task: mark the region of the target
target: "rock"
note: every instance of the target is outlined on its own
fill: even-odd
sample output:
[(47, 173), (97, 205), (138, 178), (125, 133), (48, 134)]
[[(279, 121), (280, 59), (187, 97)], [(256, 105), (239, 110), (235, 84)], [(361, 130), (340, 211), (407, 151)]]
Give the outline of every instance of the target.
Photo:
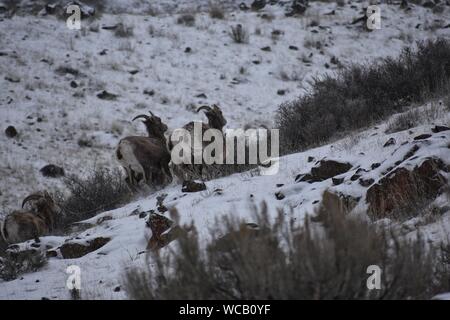
[(243, 2), (239, 4), (239, 9), (243, 11), (246, 11), (250, 9), (244, 2)]
[(105, 25), (101, 27), (102, 29), (107, 30), (113, 31), (114, 30), (118, 28), (119, 24), (115, 24), (113, 25)]
[(436, 4), (432, 1), (426, 1), (421, 5), (426, 8), (431, 8), (431, 9), (435, 7)]
[(266, 0), (254, 0), (251, 5), (251, 9), (255, 11), (257, 11), (263, 9), (266, 5)]
[(56, 69), (55, 70), (56, 73), (62, 76), (65, 76), (66, 74), (70, 74), (76, 77), (77, 76), (81, 73), (77, 70), (69, 66), (61, 66)]
[(396, 143), (396, 140), (394, 138), (390, 138), (383, 146), (383, 147), (387, 147), (393, 145), (397, 144)]
[(112, 220), (113, 219), (112, 216), (105, 216), (98, 218), (96, 222), (98, 226), (99, 225), (103, 223), (103, 222)]
[(371, 165), (371, 169), (373, 170), (381, 166), (381, 164), (379, 163), (374, 163)]
[(184, 181), (182, 187), (182, 192), (197, 192), (201, 191), (206, 190), (206, 186), (203, 182), (199, 182), (188, 180), (189, 181)]
[(261, 50), (263, 51), (270, 52), (271, 51), (271, 47), (269, 46), (265, 46), (267, 47), (262, 47)]
[(109, 92), (105, 90), (104, 90), (97, 94), (97, 96), (98, 98), (104, 100), (116, 100), (118, 96), (115, 94)]
[(55, 250), (48, 250), (46, 253), (46, 257), (49, 258), (56, 258), (58, 256), (58, 252)]
[(74, 259), (82, 257), (101, 248), (111, 240), (110, 238), (99, 237), (94, 239), (90, 240), (85, 243), (68, 242), (63, 244), (62, 246), (58, 248), (61, 254), (64, 259)]
[(150, 214), (149, 218), (146, 223), (147, 227), (149, 227), (151, 230), (154, 236), (159, 236), (166, 231), (172, 226), (174, 222), (165, 216), (154, 212), (150, 212)]
[(336, 177), (332, 178), (332, 181), (333, 185), (339, 185), (343, 183), (344, 181), (344, 177), (340, 178), (334, 178)]
[(359, 184), (364, 187), (368, 187), (374, 183), (374, 179), (370, 178), (371, 179), (366, 179), (360, 178), (359, 180)]
[(74, 5), (78, 6), (80, 9), (81, 18), (84, 19), (94, 16), (96, 12), (94, 7), (89, 6), (85, 4), (80, 1), (70, 1), (65, 5), (63, 9), (63, 13), (64, 17), (68, 17), (69, 15), (69, 13), (67, 13), (67, 10), (69, 6)]
[(46, 4), (40, 13), (40, 14), (45, 15), (52, 15), (56, 14), (57, 9), (57, 5), (54, 3), (52, 4)]
[(147, 245), (147, 250), (156, 251), (166, 246), (171, 242), (175, 240), (182, 235), (189, 231), (177, 225), (175, 225), (173, 221), (166, 217), (160, 214), (152, 212), (146, 224), (150, 228), (152, 232), (152, 236), (149, 241)]
[(449, 131), (450, 129), (450, 127), (445, 126), (441, 126), (437, 125), (435, 127), (430, 130), (434, 133), (437, 133), (445, 131)]
[(343, 163), (333, 160), (321, 160), (318, 166), (311, 168), (311, 174), (316, 181), (322, 181), (331, 178), (349, 171), (353, 166), (349, 163)]
[(119, 286), (118, 286), (114, 288), (114, 292), (120, 292), (121, 291), (121, 287)]
[(314, 161), (315, 159), (316, 158), (312, 156), (308, 156), (307, 161), (309, 163)]
[(285, 198), (285, 195), (281, 192), (277, 192), (276, 191), (275, 196), (277, 200), (281, 200)]
[(316, 167), (312, 168), (310, 173), (297, 175), (295, 179), (296, 182), (307, 182), (311, 183), (323, 181), (336, 176), (344, 173), (350, 170), (353, 166), (349, 163), (341, 163), (337, 161), (331, 160), (321, 160)]
[(413, 138), (415, 139), (413, 140), (424, 140), (429, 138), (433, 135), (429, 134), (422, 134)]
[(6, 136), (9, 138), (13, 138), (17, 136), (18, 134), (18, 133), (15, 127), (13, 126), (8, 126), (5, 131)]
[(298, 51), (299, 50), (297, 46), (291, 45), (288, 47), (290, 50)]
[(366, 198), (368, 205), (368, 213), (371, 218), (375, 220), (384, 218), (393, 212), (400, 213), (406, 210), (413, 210), (427, 202), (435, 199), (443, 186), (447, 183), (446, 178), (439, 172), (446, 167), (440, 159), (430, 158), (423, 162), (420, 166), (417, 166), (411, 171), (405, 168), (398, 168), (388, 174), (367, 190)]
[(20, 82), (20, 78), (19, 78), (15, 76), (5, 76), (4, 79), (10, 82), (14, 83), (18, 83)]
[(48, 164), (40, 169), (40, 173), (45, 177), (56, 178), (61, 177), (65, 175), (64, 169), (61, 167), (57, 166), (53, 164)]
[(403, 9), (404, 9), (408, 8), (408, 4), (407, 0), (402, 0), (400, 4), (400, 8)]
[(288, 17), (296, 15), (303, 15), (306, 10), (308, 6), (308, 0), (293, 0), (292, 5), (290, 9), (285, 15)]
[(143, 212), (139, 213), (138, 217), (141, 219), (145, 218), (146, 216), (147, 218), (147, 212)]
[(282, 89), (278, 89), (280, 90), (277, 90), (277, 94), (280, 95), (285, 95), (286, 91)]
[(199, 94), (195, 96), (196, 98), (207, 99), (207, 98), (206, 94), (202, 93)]
[(186, 47), (184, 51), (186, 53), (191, 53), (192, 49), (190, 47)]
[(315, 182), (311, 180), (313, 180), (313, 176), (310, 174), (298, 174), (295, 178), (295, 182)]
[(350, 213), (356, 206), (360, 200), (360, 197), (355, 197), (339, 193), (330, 192), (329, 189), (323, 193), (322, 200), (321, 204), (316, 212), (316, 216), (311, 220), (314, 222), (322, 222), (325, 228), (329, 224), (330, 218)]
[(70, 83), (70, 86), (73, 88), (77, 88), (78, 87), (78, 83), (76, 81), (72, 80)]
[(156, 93), (155, 92), (154, 90), (145, 89), (143, 92), (143, 94), (147, 95), (152, 96)]

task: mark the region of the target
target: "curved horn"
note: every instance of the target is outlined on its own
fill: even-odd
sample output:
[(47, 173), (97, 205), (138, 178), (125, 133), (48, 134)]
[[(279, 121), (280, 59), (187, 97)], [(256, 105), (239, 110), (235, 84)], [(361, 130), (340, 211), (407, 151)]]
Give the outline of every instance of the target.
[(156, 116), (152, 113), (153, 112), (149, 110), (149, 114), (153, 117)]
[(32, 200), (38, 200), (44, 197), (41, 194), (37, 193), (33, 194), (32, 194), (28, 196), (23, 200), (22, 205), (22, 209), (26, 203)]
[(206, 105), (200, 107), (197, 109), (197, 113), (198, 112), (202, 110), (210, 111), (212, 110), (211, 107), (210, 107)]
[(143, 118), (147, 120), (148, 120), (151, 118), (147, 115), (142, 114), (140, 115), (139, 115), (132, 119), (132, 121), (135, 121), (136, 119)]

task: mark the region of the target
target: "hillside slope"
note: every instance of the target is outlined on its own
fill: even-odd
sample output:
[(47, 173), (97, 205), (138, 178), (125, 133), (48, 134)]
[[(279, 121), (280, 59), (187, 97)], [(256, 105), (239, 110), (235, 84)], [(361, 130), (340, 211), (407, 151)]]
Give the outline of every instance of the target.
[[(364, 216), (368, 206), (366, 195), (376, 185), (388, 187), (382, 180), (403, 168), (411, 173), (430, 159), (440, 159), (442, 165), (438, 171), (447, 182), (450, 177), (450, 131), (443, 127), (437, 131), (435, 125), (450, 125), (450, 113), (447, 106), (435, 102), (422, 108), (423, 115), (434, 109), (434, 117), (421, 119), (424, 124), (408, 130), (390, 134), (385, 133), (386, 129), (395, 118), (374, 128), (358, 133), (353, 136), (322, 147), (280, 158), (280, 173), (272, 176), (258, 175), (257, 170), (206, 182), (207, 190), (195, 193), (182, 193), (180, 185), (174, 185), (118, 209), (102, 213), (82, 223), (82, 230), (63, 237), (45, 236), (37, 247), (32, 241), (18, 246), (15, 250), (33, 249), (52, 253), (48, 265), (38, 272), (25, 274), (21, 278), (8, 282), (0, 282), (0, 299), (39, 299), (43, 297), (54, 299), (69, 299), (70, 295), (65, 285), (67, 277), (66, 268), (73, 264), (81, 268), (83, 298), (123, 299), (128, 297), (123, 289), (123, 275), (127, 268), (144, 265), (152, 260), (146, 261), (146, 245), (152, 233), (146, 224), (151, 210), (158, 214), (157, 197), (166, 194), (163, 204), (169, 209), (176, 208), (180, 216), (179, 225), (194, 223), (198, 231), (202, 244), (209, 240), (209, 230), (220, 222), (220, 217), (230, 214), (249, 223), (253, 222), (253, 206), (265, 201), (273, 214), (278, 208), (301, 224), (306, 213), (313, 214), (320, 203), (323, 191), (328, 189), (356, 202), (351, 214)], [(441, 213), (430, 217), (426, 212), (409, 212), (411, 216), (398, 219), (387, 214), (383, 217), (365, 216), (381, 224), (391, 224), (402, 236), (415, 237), (419, 232), (431, 243), (437, 244), (446, 241), (450, 224), (449, 193), (435, 192), (433, 204)], [(69, 259), (70, 250), (63, 251), (62, 247), (75, 244), (84, 245), (101, 242), (99, 248), (79, 258)], [(324, 175), (314, 168), (323, 167), (324, 160), (350, 164), (350, 168)], [(177, 248), (175, 241), (161, 251)], [(308, 173), (313, 176), (307, 181), (300, 181)], [(393, 144), (384, 146), (390, 139)], [(323, 181), (314, 181), (318, 176)], [(105, 245), (102, 239), (107, 239)]]

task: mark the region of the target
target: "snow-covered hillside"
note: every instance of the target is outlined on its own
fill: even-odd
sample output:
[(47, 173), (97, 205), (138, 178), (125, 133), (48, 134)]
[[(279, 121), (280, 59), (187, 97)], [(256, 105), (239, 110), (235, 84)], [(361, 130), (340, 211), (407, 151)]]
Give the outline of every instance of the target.
[[(130, 122), (135, 115), (151, 111), (161, 117), (172, 130), (192, 120), (205, 120), (194, 109), (203, 104), (219, 104), (228, 121), (227, 128), (272, 127), (275, 113), (280, 104), (305, 93), (312, 78), (338, 70), (341, 65), (369, 62), (399, 54), (402, 48), (414, 45), (415, 41), (450, 37), (449, 21), (450, 5), (440, 14), (424, 7), (411, 5), (411, 10), (401, 10), (398, 5), (381, 5), (382, 29), (366, 32), (360, 24), (351, 24), (368, 4), (356, 1), (342, 7), (333, 3), (313, 2), (303, 17), (285, 17), (285, 6), (270, 5), (258, 12), (240, 10), (235, 7), (242, 1), (228, 1), (230, 9), (223, 20), (211, 18), (207, 11), (207, 1), (194, 2), (195, 25), (191, 26), (176, 23), (180, 15), (167, 12), (185, 10), (193, 0), (176, 1), (160, 0), (154, 3), (161, 13), (151, 17), (137, 5), (124, 6), (124, 1), (116, 0), (108, 3), (106, 12), (93, 21), (82, 21), (82, 31), (69, 30), (63, 21), (53, 16), (16, 15), (10, 18), (0, 18), (0, 217), (19, 207), (24, 196), (39, 190), (56, 191), (63, 187), (60, 180), (43, 177), (39, 171), (46, 164), (62, 166), (67, 174), (83, 175), (96, 167), (118, 168), (114, 153), (118, 141), (127, 135), (145, 133), (142, 124)], [(252, 207), (266, 201), (271, 213), (281, 209), (300, 223), (306, 214), (313, 214), (320, 203), (322, 192), (330, 188), (355, 200), (354, 215), (367, 211), (366, 191), (395, 169), (404, 168), (412, 170), (431, 157), (439, 158), (450, 169), (450, 131), (431, 132), (436, 125), (450, 126), (450, 106), (440, 100), (420, 107), (429, 111), (420, 126), (392, 134), (385, 133), (392, 119), (330, 144), (281, 158), (279, 174), (265, 177), (254, 170), (206, 182), (207, 190), (195, 193), (183, 193), (178, 182), (115, 210), (102, 213), (81, 223), (81, 229), (68, 235), (42, 237), (38, 246), (31, 241), (17, 246), (51, 252), (48, 264), (38, 272), (25, 274), (13, 281), (0, 281), (0, 299), (69, 299), (66, 268), (74, 264), (81, 268), (83, 298), (124, 299), (127, 295), (123, 288), (124, 271), (128, 268), (146, 265), (146, 249), (151, 233), (146, 223), (150, 209), (157, 211), (157, 197), (165, 194), (164, 205), (168, 208), (175, 207), (180, 214), (180, 225), (194, 223), (202, 239), (208, 239), (208, 230), (224, 215), (232, 214), (252, 223)], [(393, 223), (404, 236), (415, 237), (420, 230), (431, 243), (438, 243), (446, 239), (450, 225), (449, 195), (444, 193), (433, 203), (442, 210), (440, 217), (429, 221), (420, 217)], [(351, 164), (351, 169), (336, 176), (337, 180), (329, 178), (315, 183), (300, 180), (324, 159)], [(101, 238), (107, 240), (96, 250), (76, 259), (63, 259), (60, 249), (65, 243), (87, 244)], [(229, 34), (231, 27), (241, 23), (249, 35), (248, 43), (236, 44)], [(131, 29), (125, 37), (117, 36), (112, 28), (120, 23)], [(19, 133), (14, 139), (3, 134), (7, 126), (14, 126)], [(390, 145), (384, 146), (391, 137), (396, 141)], [(390, 223), (386, 217), (378, 223)], [(422, 133), (432, 135), (417, 139)], [(408, 155), (415, 145), (418, 149)]]
[[(253, 223), (253, 206), (266, 201), (271, 212), (281, 209), (300, 224), (306, 213), (313, 214), (320, 203), (322, 192), (328, 189), (360, 201), (353, 210), (353, 214), (362, 214), (367, 208), (365, 193), (373, 184), (377, 184), (385, 176), (399, 168), (413, 169), (431, 157), (440, 158), (449, 166), (450, 152), (449, 146), (450, 130), (432, 134), (435, 125), (450, 125), (450, 113), (443, 108), (437, 113), (438, 119), (423, 120), (428, 123), (412, 129), (392, 134), (385, 134), (387, 123), (383, 124), (332, 144), (281, 158), (279, 175), (264, 176), (249, 172), (206, 182), (207, 190), (195, 193), (183, 193), (180, 185), (172, 186), (115, 210), (103, 213), (82, 223), (88, 229), (62, 237), (50, 236), (42, 238), (40, 248), (45, 251), (53, 251), (68, 242), (85, 244), (95, 239), (104, 238), (111, 240), (97, 250), (77, 259), (62, 259), (61, 253), (49, 259), (49, 263), (40, 272), (24, 274), (21, 279), (0, 283), (0, 299), (39, 299), (43, 297), (54, 299), (70, 299), (66, 284), (66, 268), (71, 265), (80, 266), (82, 273), (83, 298), (123, 299), (127, 297), (125, 292), (116, 288), (123, 286), (123, 274), (127, 268), (146, 265), (146, 248), (151, 232), (146, 223), (150, 209), (157, 212), (157, 197), (167, 193), (163, 204), (168, 208), (175, 207), (180, 215), (179, 225), (189, 225), (193, 220), (203, 244), (209, 239), (209, 230), (216, 225), (222, 216), (231, 214), (249, 223)], [(443, 210), (440, 217), (429, 221), (427, 216), (414, 218), (401, 222), (392, 221), (403, 235), (414, 238), (419, 231), (431, 243), (438, 243), (446, 240), (450, 223), (449, 193), (436, 198), (435, 205)], [(323, 159), (352, 164), (352, 169), (336, 177), (342, 178), (342, 184), (333, 179), (313, 183), (299, 181), (299, 175), (309, 172)], [(415, 155), (404, 156), (415, 146), (419, 147)], [(21, 245), (22, 249), (33, 247), (33, 241)], [(423, 134), (431, 134), (427, 139), (414, 139)], [(384, 146), (392, 138), (396, 141), (393, 145)], [(177, 246), (175, 241), (162, 251)], [(379, 223), (390, 223), (388, 218), (379, 220)], [(360, 179), (353, 179), (354, 175), (362, 172)], [(367, 185), (363, 182), (373, 178), (372, 184)], [(406, 159), (397, 165), (398, 159)]]
[[(194, 113), (195, 107), (203, 103), (219, 103), (228, 121), (227, 128), (241, 128), (247, 126), (272, 125), (274, 112), (281, 103), (302, 94), (311, 78), (337, 69), (339, 63), (363, 62), (398, 54), (403, 47), (413, 45), (414, 41), (450, 35), (450, 29), (438, 28), (445, 25), (445, 15), (435, 15), (428, 9), (417, 6), (406, 12), (395, 6), (382, 5), (383, 26), (381, 30), (365, 33), (360, 25), (350, 25), (354, 18), (360, 16), (365, 3), (356, 3), (351, 6), (337, 7), (334, 3), (327, 4), (313, 2), (304, 17), (285, 17), (282, 6), (268, 6), (260, 12), (243, 12), (238, 10), (229, 12), (224, 20), (211, 19), (206, 12), (196, 14), (195, 27), (177, 24), (177, 15), (164, 14), (154, 17), (146, 15), (105, 14), (92, 23), (84, 22), (82, 31), (70, 31), (62, 21), (52, 16), (14, 16), (0, 21), (0, 86), (3, 90), (0, 99), (2, 131), (9, 125), (15, 126), (20, 135), (12, 140), (0, 134), (1, 205), (8, 209), (15, 208), (22, 197), (36, 190), (59, 187), (58, 182), (42, 178), (38, 169), (49, 163), (62, 166), (68, 174), (80, 174), (96, 166), (116, 167), (114, 149), (119, 139), (131, 133), (143, 132), (139, 124), (130, 122), (135, 115), (151, 110), (158, 115), (173, 129), (195, 119), (202, 119), (202, 115)], [(236, 44), (229, 35), (230, 27), (241, 23), (249, 34), (249, 44)], [(133, 28), (133, 34), (124, 38), (116, 37), (113, 31), (102, 29), (120, 22)], [(117, 96), (116, 100), (102, 100), (96, 96), (104, 90)], [(326, 15), (334, 10), (335, 15)]]

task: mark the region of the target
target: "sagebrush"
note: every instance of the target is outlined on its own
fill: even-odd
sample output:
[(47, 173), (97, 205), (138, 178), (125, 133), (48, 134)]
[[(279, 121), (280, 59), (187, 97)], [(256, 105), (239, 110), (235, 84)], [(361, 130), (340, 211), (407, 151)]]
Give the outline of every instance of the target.
[(353, 130), (366, 127), (393, 114), (401, 111), (405, 107), (415, 103), (421, 103), (431, 96), (448, 94), (450, 75), (449, 63), (450, 59), (450, 41), (443, 39), (418, 43), (416, 51), (409, 48), (404, 49), (398, 58), (386, 58), (380, 62), (367, 65), (354, 65), (341, 69), (334, 75), (327, 74), (321, 78), (316, 78), (312, 81), (310, 91), (296, 100), (284, 103), (279, 108), (276, 118), (277, 125), (280, 130), (281, 146), (283, 153), (295, 152), (309, 147), (327, 142)]
[(58, 205), (63, 209), (58, 218), (57, 224), (58, 228), (63, 229), (73, 223), (90, 218), (100, 212), (111, 210), (118, 207), (122, 204), (127, 203), (132, 200), (132, 195), (119, 169), (111, 169), (104, 168), (100, 169), (94, 169), (89, 175), (82, 177), (72, 175), (64, 179), (65, 186), (69, 192), (68, 197), (58, 196)]
[[(284, 212), (280, 212), (274, 223), (269, 217), (267, 208), (264, 204), (255, 217), (254, 224), (246, 224), (230, 217), (223, 221), (222, 227), (212, 231), (212, 242), (206, 246), (200, 242), (195, 230), (179, 238), (179, 249), (169, 254), (159, 254), (148, 257), (152, 260), (152, 267), (146, 270), (134, 269), (126, 273), (126, 289), (131, 299), (361, 299), (428, 299), (450, 288), (449, 276), (450, 266), (439, 249), (428, 246), (420, 237), (413, 241), (408, 241), (388, 231), (378, 229), (360, 219), (348, 217), (338, 209), (322, 207), (318, 214), (319, 222), (312, 222), (307, 218), (303, 227), (294, 227), (294, 221), (286, 221)], [(381, 289), (369, 290), (367, 286), (367, 267), (375, 264), (382, 269)]]

